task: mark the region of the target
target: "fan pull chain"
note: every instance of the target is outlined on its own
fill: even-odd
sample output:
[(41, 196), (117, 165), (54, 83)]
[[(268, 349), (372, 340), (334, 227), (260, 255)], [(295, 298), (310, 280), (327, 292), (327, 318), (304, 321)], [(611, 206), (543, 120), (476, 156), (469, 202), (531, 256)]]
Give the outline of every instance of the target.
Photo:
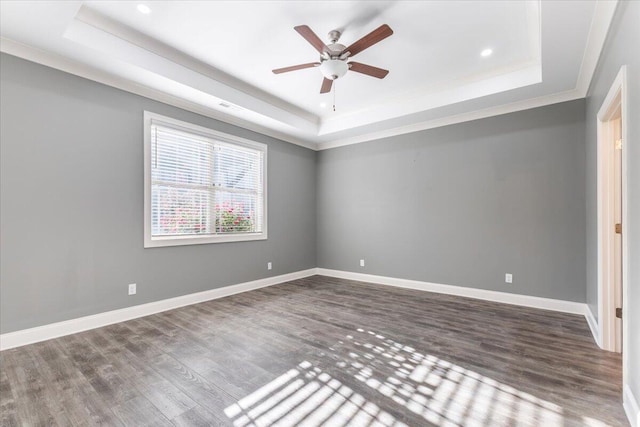
[(333, 110), (335, 113), (336, 109), (336, 91), (337, 81), (334, 81), (333, 88)]

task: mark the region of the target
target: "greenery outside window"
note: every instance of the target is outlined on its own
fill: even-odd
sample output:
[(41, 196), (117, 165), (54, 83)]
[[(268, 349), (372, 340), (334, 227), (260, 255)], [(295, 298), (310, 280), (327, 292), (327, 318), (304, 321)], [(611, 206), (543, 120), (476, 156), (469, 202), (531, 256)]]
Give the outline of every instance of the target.
[(167, 246), (267, 239), (266, 223), (266, 145), (151, 113), (145, 111), (145, 240), (145, 247)]

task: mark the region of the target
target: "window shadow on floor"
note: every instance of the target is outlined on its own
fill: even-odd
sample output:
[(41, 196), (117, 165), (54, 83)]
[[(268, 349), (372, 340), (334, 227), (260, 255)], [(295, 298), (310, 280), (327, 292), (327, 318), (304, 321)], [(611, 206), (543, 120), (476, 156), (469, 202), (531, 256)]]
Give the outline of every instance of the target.
[[(332, 347), (330, 357), (335, 368), (340, 371), (340, 379), (327, 370), (305, 360), (279, 377), (225, 409), (226, 414), (236, 427), (279, 425), (287, 426), (316, 425), (344, 426), (351, 425), (402, 426), (415, 424), (399, 419), (398, 414), (407, 414), (409, 420), (418, 420), (420, 425), (441, 426), (497, 426), (501, 425), (544, 426), (564, 426), (563, 408), (549, 400), (545, 400), (436, 356), (422, 352), (370, 330), (358, 329)], [(344, 376), (374, 391), (375, 399), (365, 397), (356, 391), (344, 380)], [(595, 427), (608, 425), (592, 418), (583, 417), (583, 424)], [(383, 408), (395, 408), (390, 412)]]

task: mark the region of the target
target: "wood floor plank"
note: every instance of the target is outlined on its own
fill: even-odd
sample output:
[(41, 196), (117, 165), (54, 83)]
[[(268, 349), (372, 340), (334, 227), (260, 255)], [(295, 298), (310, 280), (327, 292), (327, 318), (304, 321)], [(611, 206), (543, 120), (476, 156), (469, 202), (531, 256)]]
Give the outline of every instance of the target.
[[(20, 364), (14, 369), (5, 369), (16, 403), (16, 413), (20, 424), (35, 425), (64, 426), (70, 424), (66, 416), (61, 409), (57, 400), (53, 399), (55, 394), (46, 384), (28, 351), (22, 352), (8, 350), (6, 355), (8, 364), (14, 365), (18, 359)], [(27, 400), (31, 405), (25, 406), (20, 403)]]
[(628, 426), (621, 404), (621, 355), (599, 351), (582, 316), (318, 276), (303, 279), (182, 308), (0, 353), (0, 425), (166, 425), (191, 426), (230, 425), (336, 425), (427, 426), (431, 425), (536, 426)]
[(125, 426), (137, 426), (160, 427), (164, 426), (169, 427), (174, 425), (169, 420), (160, 413), (156, 407), (151, 404), (152, 403), (142, 396), (137, 396), (124, 401), (113, 407), (113, 411)]
[(91, 346), (87, 339), (87, 335), (95, 333), (93, 331), (90, 331), (61, 338), (64, 343), (64, 351), (99, 394), (102, 400), (111, 407), (127, 401), (138, 396), (135, 388), (131, 386), (128, 380), (124, 375), (117, 371), (106, 355), (102, 354)]
[(136, 389), (145, 397), (168, 419), (172, 419), (198, 405), (172, 383), (147, 366), (146, 361), (139, 359), (112, 337), (107, 328), (94, 330), (89, 339), (95, 347), (102, 349), (103, 354), (108, 354), (116, 370), (126, 376)]
[(47, 384), (49, 389), (58, 396), (69, 420), (69, 425), (97, 426), (102, 425), (121, 425), (118, 420), (99, 395), (63, 352), (56, 339), (28, 347), (34, 356), (38, 363), (40, 374)]
[(199, 405), (173, 419), (172, 422), (175, 426), (182, 427), (203, 427), (223, 425), (229, 424), (227, 418), (220, 419)]
[(0, 425), (9, 427), (18, 426), (18, 420), (16, 410), (16, 404), (14, 395), (5, 369), (0, 369)]

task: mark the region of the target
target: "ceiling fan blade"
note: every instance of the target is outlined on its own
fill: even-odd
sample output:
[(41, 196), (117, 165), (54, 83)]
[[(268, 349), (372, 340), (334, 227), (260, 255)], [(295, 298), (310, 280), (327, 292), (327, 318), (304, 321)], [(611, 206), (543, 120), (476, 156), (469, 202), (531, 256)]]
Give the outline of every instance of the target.
[(313, 32), (309, 26), (304, 25), (294, 27), (295, 30), (304, 38), (321, 54), (329, 51), (328, 47), (324, 44), (320, 38)]
[(320, 92), (321, 94), (330, 92), (332, 87), (333, 80), (332, 80), (325, 78), (323, 80)]
[(350, 62), (349, 65), (351, 71), (353, 71), (364, 74), (381, 79), (385, 77), (390, 72), (387, 70), (368, 65), (356, 62)]
[(348, 52), (351, 54), (348, 56), (352, 57), (373, 45), (392, 35), (394, 31), (386, 24), (382, 25), (373, 31), (352, 44), (342, 52)]
[(309, 63), (286, 67), (272, 70), (273, 74), (277, 74), (294, 71), (302, 69), (310, 68), (319, 66), (320, 64), (319, 62), (315, 62), (313, 63)]

